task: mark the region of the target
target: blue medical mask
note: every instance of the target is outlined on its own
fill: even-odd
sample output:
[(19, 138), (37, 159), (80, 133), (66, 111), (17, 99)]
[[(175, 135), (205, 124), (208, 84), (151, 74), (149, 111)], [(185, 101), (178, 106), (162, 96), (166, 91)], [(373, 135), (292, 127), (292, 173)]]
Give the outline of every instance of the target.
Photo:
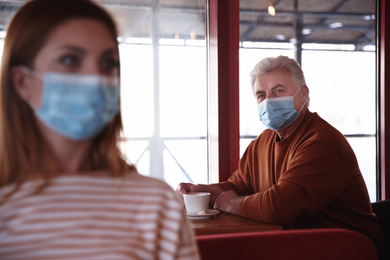
[(305, 102), (302, 106), (299, 112), (295, 110), (294, 105), (294, 97), (298, 94), (300, 90), (293, 96), (290, 96), (274, 98), (266, 98), (265, 100), (258, 104), (258, 108), (260, 120), (267, 128), (278, 131), (288, 126), (294, 122), (297, 118), (304, 105), (305, 105), (308, 99), (307, 98)]
[(38, 118), (48, 127), (58, 133), (72, 140), (84, 140), (95, 136), (103, 130), (119, 111), (119, 80), (118, 76), (107, 77), (98, 75), (88, 74), (78, 74), (49, 72), (45, 73), (41, 76), (27, 68), (23, 67), (24, 71), (36, 78), (42, 78), (43, 82), (43, 90), (41, 106), (39, 108), (30, 102)]

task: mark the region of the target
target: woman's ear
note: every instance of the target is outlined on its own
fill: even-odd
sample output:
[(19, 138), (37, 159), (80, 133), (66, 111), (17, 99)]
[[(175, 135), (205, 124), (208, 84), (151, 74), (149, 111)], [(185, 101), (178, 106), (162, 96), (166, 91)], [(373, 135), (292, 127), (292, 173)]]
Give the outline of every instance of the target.
[(22, 100), (27, 101), (31, 100), (30, 99), (30, 95), (26, 84), (27, 77), (28, 77), (25, 72), (24, 73), (20, 67), (21, 66), (14, 66), (10, 68), (9, 77), (16, 92)]

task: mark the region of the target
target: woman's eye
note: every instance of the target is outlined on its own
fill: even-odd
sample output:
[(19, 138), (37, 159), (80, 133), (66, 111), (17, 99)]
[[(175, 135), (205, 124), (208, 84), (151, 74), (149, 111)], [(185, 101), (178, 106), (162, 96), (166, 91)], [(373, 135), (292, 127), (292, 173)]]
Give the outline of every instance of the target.
[(79, 57), (78, 57), (74, 55), (67, 55), (62, 57), (61, 57), (60, 61), (63, 65), (68, 66), (73, 66), (78, 65), (80, 61)]
[(102, 69), (107, 72), (112, 72), (119, 68), (119, 61), (117, 59), (111, 58), (110, 59), (106, 59), (102, 61), (101, 66), (102, 64)]

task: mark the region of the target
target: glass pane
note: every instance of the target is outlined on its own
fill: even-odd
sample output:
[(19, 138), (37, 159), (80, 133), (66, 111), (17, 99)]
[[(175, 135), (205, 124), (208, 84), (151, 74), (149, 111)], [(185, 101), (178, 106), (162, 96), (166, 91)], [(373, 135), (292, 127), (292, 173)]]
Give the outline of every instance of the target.
[(326, 120), (344, 134), (376, 134), (376, 118), (375, 114), (376, 106), (376, 56), (375, 52), (368, 52), (356, 51), (352, 52), (338, 51), (308, 51), (303, 51), (302, 58), (302, 63), (304, 70), (307, 84), (310, 90), (310, 110), (318, 112), (320, 116)]
[(160, 97), (161, 135), (165, 137), (205, 137), (207, 133), (207, 102), (206, 73), (205, 67), (206, 61), (206, 51), (204, 47), (190, 46), (162, 46), (160, 49)]
[[(164, 153), (164, 166), (165, 174), (164, 178), (167, 183), (176, 188), (180, 182), (207, 183), (208, 181), (208, 177), (204, 170), (207, 169), (207, 150), (203, 149), (207, 144), (207, 139), (194, 139), (192, 140), (169, 140), (165, 142), (166, 146)], [(196, 156), (196, 160), (193, 156), (188, 156), (188, 152)]]
[[(153, 87), (153, 77), (150, 76), (153, 61), (152, 54), (152, 48), (150, 45), (120, 44), (121, 70), (121, 102), (122, 116), (124, 128), (124, 136), (130, 138), (136, 139), (140, 137), (146, 138), (150, 138), (153, 134), (154, 121), (155, 119), (153, 112)], [(134, 111), (142, 111), (142, 113), (137, 113)]]
[(240, 0), (240, 39), (241, 43), (240, 58), (240, 126), (241, 135), (240, 152), (243, 153), (250, 141), (265, 129), (259, 122), (255, 103), (250, 90), (250, 84), (248, 75), (254, 64), (264, 57), (284, 55), (295, 58), (302, 66), (310, 92), (310, 110), (316, 112), (345, 135), (353, 148), (357, 157), (368, 188), (371, 200), (376, 202), (376, 62), (375, 58), (376, 42), (375, 34), (376, 18), (376, 0), (327, 1), (299, 0), (264, 1)]
[(347, 139), (353, 149), (358, 160), (359, 166), (366, 183), (371, 200), (372, 201), (376, 201), (376, 189), (372, 188), (376, 186), (376, 163), (375, 165), (376, 157), (376, 137), (349, 137)]
[[(174, 188), (181, 182), (189, 180), (207, 182), (208, 177), (207, 168), (207, 99), (205, 21), (205, 1), (160, 1), (151, 3), (139, 1), (125, 2), (121, 4), (110, 3), (103, 1), (114, 14), (120, 26), (121, 33), (120, 46), (122, 86), (121, 100), (124, 128), (123, 135), (127, 141), (122, 146), (129, 160), (136, 164), (141, 174), (163, 179)], [(198, 155), (197, 160), (193, 160), (194, 153)]]

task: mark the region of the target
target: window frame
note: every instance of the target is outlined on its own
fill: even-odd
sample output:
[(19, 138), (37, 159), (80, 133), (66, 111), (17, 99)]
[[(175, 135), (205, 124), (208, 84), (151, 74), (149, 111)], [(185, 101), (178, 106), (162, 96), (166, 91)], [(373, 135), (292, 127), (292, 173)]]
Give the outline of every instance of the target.
[(239, 1), (233, 0), (208, 0), (207, 4), (209, 17), (209, 24), (207, 25), (208, 39), (208, 48), (209, 52), (208, 57), (209, 82), (208, 105), (209, 114), (208, 123), (209, 163), (209, 182), (213, 183), (227, 180), (230, 175), (237, 169), (239, 158), (239, 141), (240, 137), (239, 130)]
[(378, 114), (377, 118), (378, 122), (378, 133), (379, 131), (378, 144), (379, 153), (378, 160), (378, 167), (379, 169), (377, 177), (377, 187), (379, 191), (378, 199), (381, 200), (390, 199), (390, 173), (386, 173), (390, 170), (390, 78), (386, 78), (386, 75), (390, 75), (390, 52), (386, 52), (386, 50), (390, 50), (390, 4), (386, 4), (386, 0), (378, 0), (377, 17), (378, 24), (377, 33), (377, 55), (378, 59), (377, 64), (378, 96), (378, 108), (377, 106)]

